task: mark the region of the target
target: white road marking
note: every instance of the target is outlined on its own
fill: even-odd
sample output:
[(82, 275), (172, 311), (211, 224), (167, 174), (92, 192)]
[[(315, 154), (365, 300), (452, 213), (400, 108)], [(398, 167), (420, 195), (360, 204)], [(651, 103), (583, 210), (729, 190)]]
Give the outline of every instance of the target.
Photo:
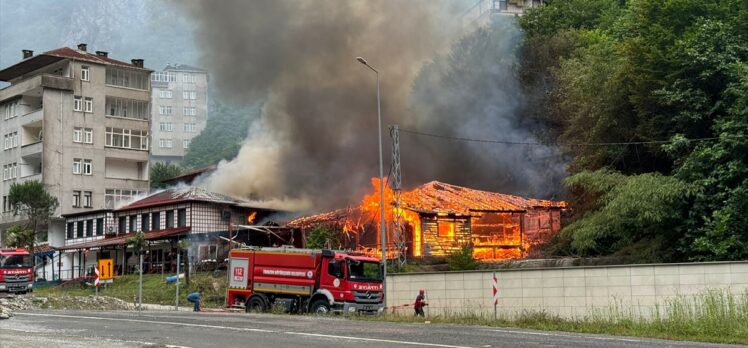
[(17, 316), (30, 316), (67, 318), (80, 319), (103, 320), (146, 323), (153, 323), (193, 327), (200, 327), (216, 329), (221, 329), (239, 331), (261, 332), (268, 333), (282, 333), (290, 335), (308, 336), (313, 337), (342, 339), (363, 341), (398, 344), (403, 345), (449, 348), (471, 348), (466, 346), (460, 346), (430, 343), (420, 342), (404, 341), (359, 337), (309, 333), (285, 331), (286, 332), (262, 329), (246, 328), (212, 325), (187, 323), (158, 321), (139, 319), (117, 318), (85, 316), (34, 313), (16, 313)]
[(365, 341), (377, 342), (384, 343), (391, 343), (404, 345), (427, 346), (432, 347), (455, 348), (471, 348), (466, 346), (459, 346), (439, 344), (416, 342), (402, 341), (382, 339), (368, 338), (348, 336), (343, 336), (324, 334), (305, 333), (297, 332), (282, 332), (290, 335), (296, 335), (316, 337), (329, 338), (343, 339)]
[(609, 337), (588, 336), (582, 335), (574, 335), (558, 333), (533, 332), (531, 331), (508, 330), (492, 329), (488, 331), (505, 333), (544, 336), (566, 337), (573, 338), (580, 338), (602, 340), (607, 340), (629, 342), (641, 343), (645, 343), (648, 341), (642, 340), (625, 338)]

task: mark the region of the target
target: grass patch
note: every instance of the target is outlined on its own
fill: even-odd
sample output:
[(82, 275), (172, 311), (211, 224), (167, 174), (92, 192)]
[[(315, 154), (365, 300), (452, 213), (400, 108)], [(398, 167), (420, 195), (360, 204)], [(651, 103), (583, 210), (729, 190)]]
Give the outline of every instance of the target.
[[(214, 274), (209, 272), (191, 274), (190, 284), (185, 284), (184, 279), (180, 280), (180, 306), (193, 306), (186, 299), (186, 295), (200, 288), (204, 289), (204, 295), (203, 306), (209, 308), (221, 308), (225, 307), (226, 284), (227, 280), (225, 272)], [(167, 284), (160, 274), (143, 274), (143, 303), (170, 305), (175, 305), (175, 291), (176, 287), (175, 283)], [(137, 303), (138, 285), (138, 275), (126, 275), (115, 278), (113, 283), (108, 285), (108, 288), (101, 287), (98, 294), (114, 297), (130, 303)], [(34, 290), (34, 294), (40, 297), (87, 296), (94, 293), (94, 287), (77, 284), (66, 285)]]
[[(543, 312), (525, 312), (512, 318), (500, 317), (494, 321), (493, 315), (482, 312), (460, 311), (446, 311), (442, 313), (428, 316), (425, 320), (435, 323), (508, 327), (542, 330), (644, 337), (679, 340), (737, 344), (748, 344), (748, 292), (741, 295), (733, 295), (725, 291), (713, 290), (691, 297), (678, 296), (656, 307), (657, 314), (648, 319), (618, 305), (611, 306), (610, 310), (598, 311), (582, 319), (566, 319)], [(381, 316), (351, 316), (357, 320), (367, 320), (412, 323), (423, 323), (425, 319), (406, 314), (393, 314), (389, 313)]]

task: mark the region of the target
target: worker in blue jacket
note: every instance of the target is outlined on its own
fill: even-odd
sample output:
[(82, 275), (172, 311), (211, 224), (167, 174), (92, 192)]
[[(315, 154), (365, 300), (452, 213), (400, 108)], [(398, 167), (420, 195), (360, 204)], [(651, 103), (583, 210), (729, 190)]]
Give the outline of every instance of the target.
[(193, 303), (194, 307), (193, 306), (193, 311), (197, 312), (201, 311), (201, 307), (200, 307), (202, 299), (203, 294), (203, 290), (199, 289), (198, 291), (188, 294), (186, 298), (188, 302), (189, 302)]

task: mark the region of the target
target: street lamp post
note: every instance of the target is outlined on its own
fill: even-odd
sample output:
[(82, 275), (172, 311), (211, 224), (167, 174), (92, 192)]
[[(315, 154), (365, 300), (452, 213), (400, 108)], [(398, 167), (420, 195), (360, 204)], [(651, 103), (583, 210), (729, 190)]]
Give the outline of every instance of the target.
[(378, 123), (379, 162), (380, 194), (380, 225), (381, 241), (383, 270), (383, 280), (382, 278), (384, 301), (383, 303), (386, 308), (386, 286), (387, 264), (387, 259), (386, 254), (387, 244), (385, 220), (385, 204), (384, 199), (385, 195), (384, 190), (383, 162), (382, 145), (381, 107), (380, 90), (380, 83), (379, 72), (373, 67), (362, 57), (356, 57), (357, 61), (364, 65), (375, 72), (377, 81), (377, 101)]

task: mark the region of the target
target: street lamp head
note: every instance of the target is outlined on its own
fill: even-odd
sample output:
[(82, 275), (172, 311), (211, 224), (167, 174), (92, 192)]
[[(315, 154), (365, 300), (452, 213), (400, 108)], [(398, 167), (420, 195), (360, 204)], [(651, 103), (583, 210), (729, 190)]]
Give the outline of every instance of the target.
[(368, 64), (366, 60), (362, 57), (358, 56), (360, 57), (356, 57), (356, 58), (361, 64), (369, 66), (368, 65)]

